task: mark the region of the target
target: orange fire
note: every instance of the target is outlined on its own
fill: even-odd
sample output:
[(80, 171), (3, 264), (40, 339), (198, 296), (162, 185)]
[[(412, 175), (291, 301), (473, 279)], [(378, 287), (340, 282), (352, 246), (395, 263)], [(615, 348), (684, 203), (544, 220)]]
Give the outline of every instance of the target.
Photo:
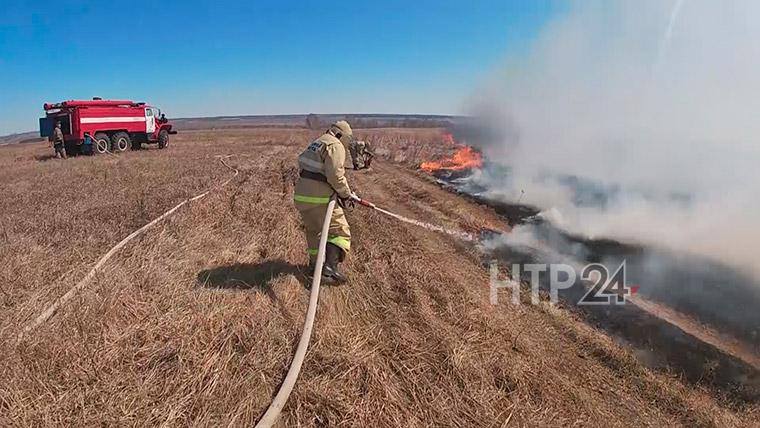
[(419, 168), (429, 173), (440, 170), (461, 170), (482, 167), (482, 155), (477, 151), (469, 146), (456, 143), (450, 134), (445, 134), (447, 142), (458, 147), (455, 153), (449, 158), (436, 161), (430, 161), (421, 163)]

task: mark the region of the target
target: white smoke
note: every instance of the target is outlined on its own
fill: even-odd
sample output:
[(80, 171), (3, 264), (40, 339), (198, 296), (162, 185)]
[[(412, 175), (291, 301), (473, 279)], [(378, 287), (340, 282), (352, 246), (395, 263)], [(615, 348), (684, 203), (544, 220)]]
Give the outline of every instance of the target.
[[(500, 112), (501, 140), (480, 142), (486, 155), (512, 168), (508, 179), (483, 173), (473, 178), (499, 198), (529, 203), (555, 211), (566, 229), (579, 233), (647, 243), (715, 258), (735, 266), (760, 273), (760, 265), (754, 250), (760, 239), (760, 74), (760, 2), (745, 0), (722, 2), (707, 0), (641, 0), (616, 2), (584, 0), (571, 4), (568, 12), (549, 24), (525, 56), (512, 59), (474, 108)], [(603, 204), (579, 204), (562, 181), (551, 177), (577, 177), (599, 186), (610, 198)]]

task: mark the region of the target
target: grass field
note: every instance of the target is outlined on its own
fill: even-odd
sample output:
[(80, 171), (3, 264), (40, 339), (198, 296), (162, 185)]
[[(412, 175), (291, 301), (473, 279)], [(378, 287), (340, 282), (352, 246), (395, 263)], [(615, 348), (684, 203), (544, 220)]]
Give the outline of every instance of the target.
[[(317, 133), (303, 129), (259, 128), (181, 132), (166, 150), (151, 149), (62, 161), (50, 158), (51, 148), (38, 143), (0, 147), (0, 243), (0, 426), (250, 426), (260, 418), (283, 379), (299, 337), (309, 295), (304, 286), (305, 243), (292, 199), (296, 155)], [(642, 366), (628, 350), (569, 311), (550, 305), (489, 305), (488, 270), (477, 247), (358, 208), (349, 213), (355, 245), (345, 266), (350, 284), (322, 290), (312, 343), (297, 385), (282, 414), (283, 426), (755, 426), (760, 413), (757, 404), (732, 404), (726, 397)], [(359, 194), (400, 214), (466, 231), (507, 228), (502, 219), (490, 209), (443, 190), (412, 166), (442, 150), (439, 129), (360, 130), (382, 156), (369, 171), (349, 172), (349, 181)], [(218, 155), (233, 155), (226, 161), (241, 172), (229, 185), (185, 206), (117, 253), (84, 291), (19, 344), (15, 340), (23, 326), (79, 281), (108, 249), (132, 232), (183, 200), (224, 182), (232, 172), (219, 162)]]

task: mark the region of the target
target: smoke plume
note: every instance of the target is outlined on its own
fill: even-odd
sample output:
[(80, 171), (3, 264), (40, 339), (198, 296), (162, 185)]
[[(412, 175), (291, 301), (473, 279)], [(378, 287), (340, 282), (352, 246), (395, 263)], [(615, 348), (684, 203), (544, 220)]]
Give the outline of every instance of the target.
[(486, 189), (490, 197), (536, 205), (547, 212), (554, 224), (568, 231), (592, 237), (608, 237), (712, 258), (746, 271), (760, 273), (754, 249), (760, 240), (760, 143), (760, 24), (760, 3), (747, 0), (720, 2), (705, 0), (657, 0), (612, 2), (583, 0), (570, 4), (568, 11), (548, 24), (526, 54), (510, 60), (471, 106), (479, 121), (460, 138), (481, 148), (488, 159), (501, 165), (495, 171), (486, 169), (471, 177), (472, 184)]

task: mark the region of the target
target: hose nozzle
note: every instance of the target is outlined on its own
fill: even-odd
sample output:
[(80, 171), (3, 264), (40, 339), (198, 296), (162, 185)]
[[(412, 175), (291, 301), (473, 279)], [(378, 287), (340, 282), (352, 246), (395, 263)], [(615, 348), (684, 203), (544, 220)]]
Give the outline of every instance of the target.
[(354, 193), (351, 193), (350, 198), (359, 204), (370, 208), (375, 209), (376, 205), (359, 197), (359, 196)]

